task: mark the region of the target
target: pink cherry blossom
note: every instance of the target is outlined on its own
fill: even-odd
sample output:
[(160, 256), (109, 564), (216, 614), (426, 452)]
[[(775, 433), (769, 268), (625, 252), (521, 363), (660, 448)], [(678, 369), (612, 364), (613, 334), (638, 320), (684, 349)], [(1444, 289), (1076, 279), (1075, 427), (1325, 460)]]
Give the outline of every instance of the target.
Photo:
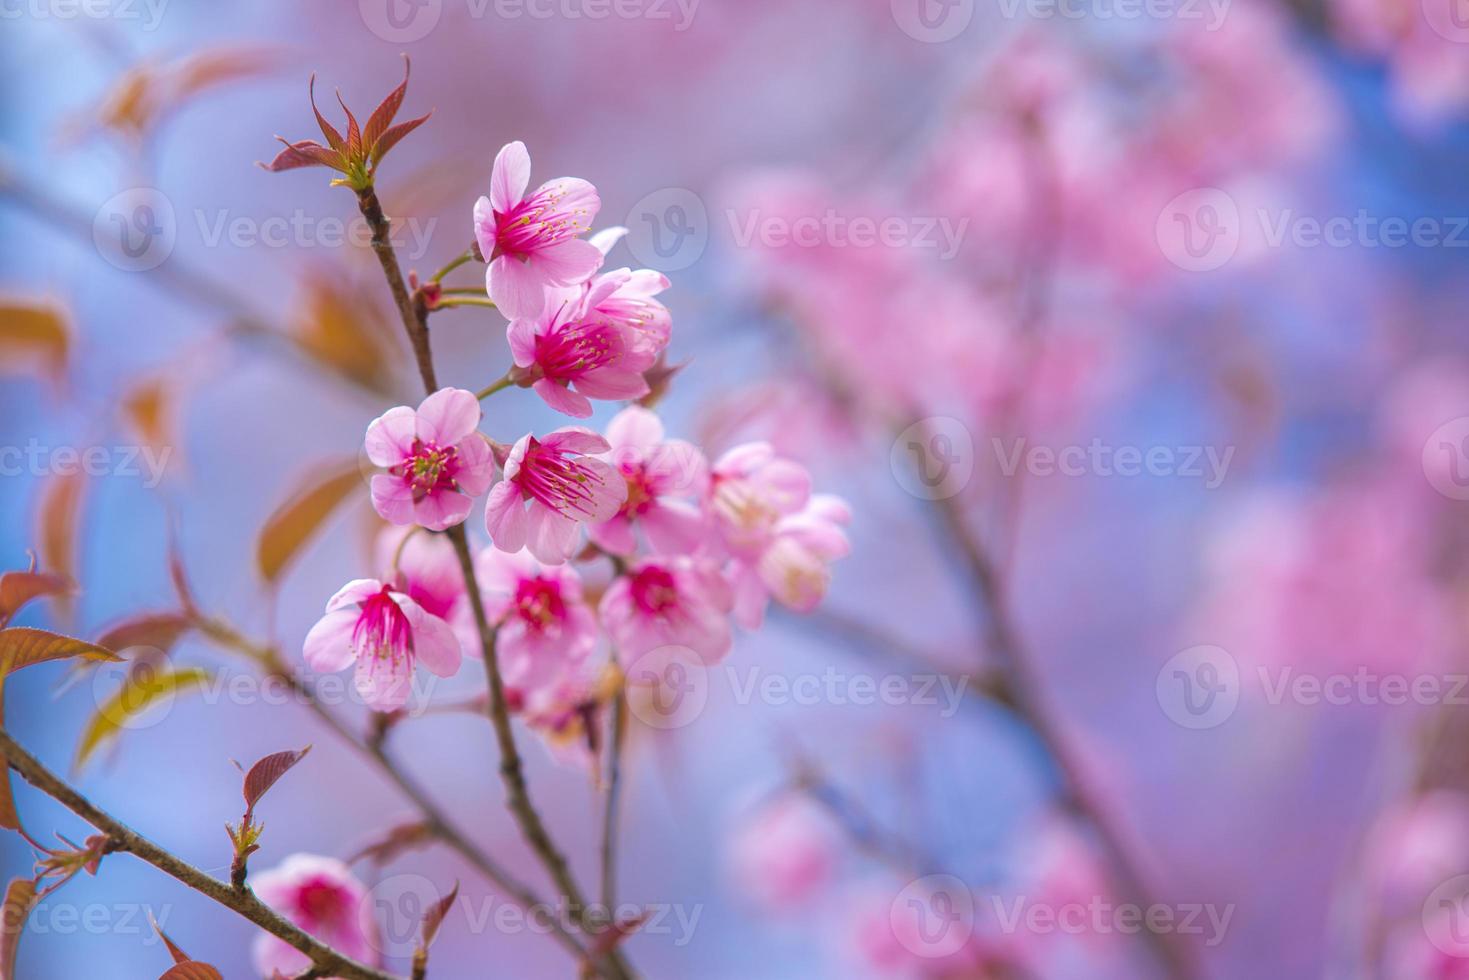
[(570, 564), (543, 566), (527, 550), (512, 554), (491, 548), (481, 552), (475, 563), (488, 617), (498, 626), (498, 654), (505, 682), (525, 696), (558, 682), (583, 662), (595, 650), (599, 634), (594, 614), (583, 598), (580, 576)]
[(377, 535), (374, 547), (375, 566), (381, 571), (384, 580), (392, 583), (397, 590), (405, 593), (431, 615), (450, 621), (464, 596), (465, 589), (462, 570), (452, 544), (445, 535), (423, 532), (411, 526), (388, 526)]
[(850, 522), (850, 509), (842, 499), (829, 495), (814, 495), (802, 511), (778, 521), (768, 542), (756, 557), (738, 556), (731, 563), (730, 578), (735, 594), (734, 616), (740, 625), (753, 630), (761, 625), (768, 599), (773, 598), (783, 606), (802, 613), (811, 612), (824, 597), (830, 584), (830, 563), (849, 554), (850, 545), (842, 527)]
[[(307, 932), (356, 961), (372, 965), (378, 964), (376, 927), (366, 889), (342, 860), (298, 852), (288, 857), (277, 867), (250, 875), (250, 887), (260, 900)], [(308, 957), (274, 936), (262, 933), (255, 940), (252, 952), (254, 968), (263, 977), (296, 976), (311, 966)]]
[(507, 318), (536, 317), (545, 308), (547, 288), (572, 286), (588, 279), (597, 269), (603, 256), (593, 244), (577, 237), (588, 231), (601, 203), (594, 186), (580, 178), (561, 177), (548, 181), (527, 197), (532, 162), (524, 143), (517, 141), (505, 145), (496, 156), (492, 172), (490, 197), (480, 197), (474, 208), (475, 235), (480, 249), (487, 262), (487, 293)]
[(693, 553), (706, 539), (709, 530), (699, 508), (684, 498), (696, 494), (707, 479), (707, 462), (697, 448), (682, 440), (664, 440), (664, 426), (655, 412), (633, 405), (612, 418), (605, 435), (610, 448), (605, 458), (623, 478), (627, 488), (626, 500), (615, 516), (606, 522), (589, 527), (591, 540), (608, 552), (630, 556), (638, 547), (634, 528), (641, 528), (653, 552), (670, 554)]
[(723, 542), (732, 553), (753, 558), (759, 555), (770, 542), (781, 519), (802, 511), (811, 497), (811, 475), (797, 463), (777, 457), (769, 443), (757, 442), (734, 447), (714, 463), (707, 491), (706, 505)]
[(595, 772), (600, 755), (600, 734), (603, 729), (602, 712), (616, 692), (618, 675), (604, 655), (594, 655), (574, 664), (551, 684), (517, 695), (522, 701), (521, 718), (530, 728), (541, 736), (554, 760), (567, 767)]
[(634, 563), (607, 588), (599, 607), (602, 622), (612, 639), (618, 655), (625, 665), (634, 663), (641, 655), (665, 646), (680, 646), (694, 652), (704, 663), (718, 663), (732, 647), (732, 632), (728, 617), (733, 602), (728, 586), (712, 562), (684, 557), (648, 558)]
[(442, 619), (427, 612), (408, 595), (372, 578), (351, 581), (327, 602), (325, 615), (306, 635), (303, 654), (310, 669), (324, 674), (339, 671), (356, 661), (356, 687), (370, 708), (379, 711), (391, 711), (404, 706), (410, 693), (415, 663), (420, 662), (432, 673), (443, 678), (455, 674), (461, 664), (461, 648), (452, 628)]
[(568, 427), (556, 430), (540, 440), (527, 433), (509, 450), (503, 465), (504, 477), (491, 491), (485, 511), (486, 528), (497, 549), (515, 553), (526, 547), (536, 559), (547, 564), (561, 564), (577, 550), (577, 528), (582, 522), (600, 523), (614, 516), (626, 498), (626, 485), (608, 464), (589, 455), (608, 451), (608, 443), (600, 436), (582, 427)]
[(545, 310), (538, 316), (517, 318), (510, 323), (506, 332), (518, 374), (554, 409), (577, 418), (589, 417), (593, 409), (589, 399), (632, 400), (649, 393), (643, 373), (653, 366), (658, 350), (639, 329), (625, 318), (603, 314), (596, 304), (610, 299), (621, 283), (602, 276), (586, 296)]
[(485, 492), (493, 478), (493, 459), (488, 442), (476, 431), (482, 414), (476, 395), (462, 389), (444, 388), (427, 397), (416, 410), (403, 405), (389, 410), (370, 424), (365, 439), (366, 454), (375, 465), (387, 468), (387, 473), (375, 475), (370, 483), (374, 509), (392, 524), (418, 524), (435, 532), (463, 522), (475, 497)]
[(731, 838), (728, 857), (731, 872), (741, 890), (767, 911), (780, 912), (799, 906), (816, 896), (831, 880), (840, 855), (840, 836), (829, 814), (805, 794), (785, 793), (765, 801), (746, 816)]

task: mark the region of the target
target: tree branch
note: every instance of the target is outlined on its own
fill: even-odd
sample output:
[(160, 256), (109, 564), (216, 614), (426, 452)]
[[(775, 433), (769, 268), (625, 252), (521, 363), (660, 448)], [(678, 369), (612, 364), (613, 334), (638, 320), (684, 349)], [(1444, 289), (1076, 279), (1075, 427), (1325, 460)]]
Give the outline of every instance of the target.
[(394, 980), (393, 975), (352, 960), (304, 931), (263, 903), (248, 889), (236, 890), (227, 883), (212, 877), (134, 831), (96, 806), (45, 767), (17, 743), (6, 730), (0, 729), (0, 755), (28, 782), (72, 811), (111, 839), (114, 850), (129, 852), (174, 878), (186, 886), (247, 919), (306, 955), (321, 975), (353, 980)]

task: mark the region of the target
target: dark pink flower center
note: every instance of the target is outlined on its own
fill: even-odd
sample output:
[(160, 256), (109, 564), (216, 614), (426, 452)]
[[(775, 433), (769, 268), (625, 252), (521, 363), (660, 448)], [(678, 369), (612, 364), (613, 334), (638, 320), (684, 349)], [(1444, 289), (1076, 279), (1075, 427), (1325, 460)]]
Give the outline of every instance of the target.
[(646, 614), (654, 616), (663, 616), (675, 609), (678, 603), (678, 592), (673, 575), (665, 568), (654, 565), (645, 567), (632, 574), (630, 581), (630, 590), (633, 601), (639, 610)]
[(614, 325), (595, 321), (579, 321), (565, 324), (550, 333), (536, 337), (535, 360), (544, 376), (558, 382), (569, 383), (592, 371), (614, 365), (623, 359), (626, 350), (622, 334)]
[(419, 500), (436, 493), (457, 490), (455, 479), (460, 463), (456, 447), (439, 448), (436, 444), (415, 439), (409, 458), (391, 468), (390, 472), (402, 478), (405, 484), (411, 488), (414, 499)]
[(392, 596), (390, 587), (385, 585), (380, 591), (367, 598), (361, 605), (358, 619), (353, 631), (352, 642), (359, 656), (366, 655), (375, 660), (386, 657), (393, 658), (412, 651), (412, 630), (409, 620), (399, 604)]
[(627, 488), (626, 500), (619, 513), (629, 517), (640, 515), (650, 509), (657, 499), (657, 494), (653, 485), (653, 479), (642, 461), (624, 461), (618, 466)]
[(338, 923), (348, 910), (349, 898), (335, 882), (325, 878), (312, 878), (300, 885), (296, 898), (302, 916), (307, 923), (315, 925)]
[(533, 253), (575, 236), (582, 231), (574, 212), (564, 210), (562, 204), (563, 194), (554, 188), (537, 192), (514, 206), (507, 212), (495, 211), (496, 251), (523, 260)]
[(594, 491), (601, 489), (602, 480), (598, 474), (559, 451), (545, 448), (538, 440), (531, 438), (515, 480), (525, 495), (541, 502), (559, 513), (576, 512), (588, 516), (595, 512)]
[(531, 629), (542, 630), (565, 619), (565, 606), (559, 582), (538, 577), (531, 579), (523, 579), (518, 584), (514, 600), (518, 615)]

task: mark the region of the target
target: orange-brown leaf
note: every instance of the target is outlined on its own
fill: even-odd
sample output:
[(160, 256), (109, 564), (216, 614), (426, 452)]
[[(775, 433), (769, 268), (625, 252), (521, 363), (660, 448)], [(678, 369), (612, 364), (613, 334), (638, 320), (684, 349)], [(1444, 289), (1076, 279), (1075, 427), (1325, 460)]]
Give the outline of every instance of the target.
[(433, 943), (445, 917), (457, 898), (459, 887), (457, 882), (449, 894), (432, 906), (426, 913), (423, 920), (422, 929), (421, 948), (427, 950)]
[(64, 374), (71, 343), (71, 332), (67, 316), (60, 308), (48, 302), (21, 298), (0, 299), (0, 363), (26, 367), (40, 366), (53, 381)]
[(181, 612), (168, 611), (137, 614), (117, 622), (104, 631), (96, 640), (99, 645), (110, 650), (121, 651), (136, 647), (150, 647), (167, 653), (193, 625), (193, 619)]
[(161, 976), (158, 980), (223, 980), (222, 975), (216, 968), (201, 962), (192, 960), (182, 963), (178, 963)]
[(170, 445), (173, 441), (173, 397), (171, 389), (162, 378), (152, 378), (135, 385), (123, 396), (121, 408), (129, 428), (144, 442), (155, 447)]
[(303, 293), (295, 306), (301, 312), (294, 329), (295, 342), (310, 358), (355, 383), (385, 395), (391, 391), (394, 376), (391, 366), (395, 361), (387, 322), (380, 309), (364, 296), (354, 285), (328, 273), (314, 272), (303, 281)]
[(16, 963), (19, 943), (26, 921), (36, 902), (36, 885), (30, 879), (15, 878), (7, 886), (3, 906), (3, 914), (0, 918), (0, 980), (17, 980)]
[(323, 464), (312, 468), (312, 472), (325, 474), (302, 487), (269, 517), (257, 540), (257, 565), (263, 577), (269, 582), (276, 582), (290, 562), (308, 542), (326, 520), (363, 483), (356, 459), (343, 462)]
[[(81, 470), (71, 473), (53, 475), (42, 487), (37, 519), (37, 535), (41, 566), (77, 581), (77, 545), (82, 497), (86, 482), (85, 474)], [(69, 620), (71, 608), (70, 600), (64, 596), (58, 596), (57, 607), (58, 616), (63, 621)]]
[(38, 663), (79, 657), (100, 662), (118, 662), (122, 659), (111, 651), (99, 645), (48, 631), (27, 627), (10, 627), (0, 631), (0, 677)]
[(175, 944), (159, 925), (150, 912), (149, 921), (155, 932), (165, 945), (176, 964), (191, 962), (191, 958), (180, 948)]
[(0, 626), (4, 625), (26, 604), (33, 599), (53, 595), (70, 594), (74, 588), (73, 582), (65, 576), (31, 571), (11, 571), (0, 574)]

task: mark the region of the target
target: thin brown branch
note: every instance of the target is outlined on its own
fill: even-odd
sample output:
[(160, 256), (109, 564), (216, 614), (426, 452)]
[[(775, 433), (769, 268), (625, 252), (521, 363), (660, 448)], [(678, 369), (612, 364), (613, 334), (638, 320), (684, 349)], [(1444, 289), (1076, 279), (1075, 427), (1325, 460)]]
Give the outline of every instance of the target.
[(0, 728), (0, 753), (12, 768), (37, 789), (56, 800), (110, 838), (113, 850), (131, 853), (220, 905), (232, 910), (306, 955), (320, 975), (338, 977), (344, 980), (394, 980), (393, 975), (353, 960), (317, 939), (277, 913), (247, 889), (236, 890), (227, 883), (211, 876), (137, 833), (95, 805), (33, 757), (4, 730)]
[(619, 689), (614, 699), (610, 722), (611, 732), (609, 743), (607, 785), (604, 809), (600, 857), (601, 863), (601, 877), (600, 900), (603, 907), (610, 910), (615, 907), (616, 885), (616, 852), (620, 814), (621, 776), (622, 760), (627, 728), (625, 691)]
[[(446, 532), (459, 560), (473, 616), (481, 641), (481, 650), (489, 687), (488, 711), (501, 756), (500, 769), (508, 806), (527, 842), (569, 904), (574, 916), (582, 922), (587, 903), (564, 855), (554, 843), (530, 797), (523, 769), (523, 762), (514, 738), (506, 696), (496, 653), (496, 635), (485, 612), (465, 528), (460, 523)], [(408, 292), (390, 236), (390, 223), (372, 186), (357, 192), (359, 208), (370, 228), (372, 248), (378, 259), (410, 343), (426, 393), (432, 395), (439, 387), (432, 355), (427, 319), (428, 309), (421, 295)], [(618, 951), (603, 956), (603, 964), (612, 977), (626, 977), (630, 974)]]

